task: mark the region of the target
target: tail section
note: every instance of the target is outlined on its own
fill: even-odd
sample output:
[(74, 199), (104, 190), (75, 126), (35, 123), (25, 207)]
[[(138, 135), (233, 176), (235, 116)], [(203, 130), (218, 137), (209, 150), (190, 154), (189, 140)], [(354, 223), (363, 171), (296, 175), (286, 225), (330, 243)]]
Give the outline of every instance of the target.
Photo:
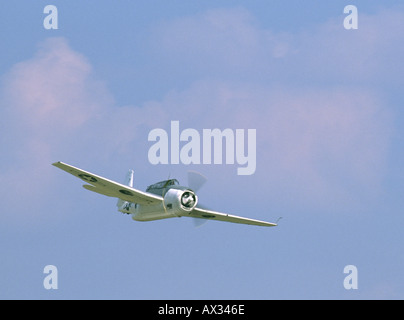
[[(119, 199), (118, 198), (117, 206), (119, 211), (126, 214), (131, 214), (134, 212), (135, 208), (135, 204), (130, 202)], [(133, 170), (129, 170), (125, 178), (124, 183), (126, 185), (133, 188), (134, 176), (134, 172)]]

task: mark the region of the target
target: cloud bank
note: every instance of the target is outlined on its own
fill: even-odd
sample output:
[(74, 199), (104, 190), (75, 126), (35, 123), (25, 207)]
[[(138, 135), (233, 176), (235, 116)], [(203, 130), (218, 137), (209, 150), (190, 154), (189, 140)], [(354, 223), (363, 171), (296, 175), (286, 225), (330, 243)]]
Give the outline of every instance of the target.
[(35, 215), (43, 203), (43, 199), (47, 199), (52, 186), (50, 165), (55, 159), (55, 155), (70, 152), (74, 150), (83, 127), (90, 121), (100, 116), (111, 102), (111, 98), (101, 83), (91, 77), (92, 72), (91, 66), (85, 57), (71, 49), (64, 38), (50, 38), (39, 45), (37, 52), (32, 59), (18, 63), (2, 78), (1, 103), (3, 141), (1, 146), (3, 157), (0, 179), (1, 191), (7, 200), (5, 214), (16, 215), (22, 209), (15, 205), (22, 201), (30, 205), (24, 211), (25, 218), (31, 214)]

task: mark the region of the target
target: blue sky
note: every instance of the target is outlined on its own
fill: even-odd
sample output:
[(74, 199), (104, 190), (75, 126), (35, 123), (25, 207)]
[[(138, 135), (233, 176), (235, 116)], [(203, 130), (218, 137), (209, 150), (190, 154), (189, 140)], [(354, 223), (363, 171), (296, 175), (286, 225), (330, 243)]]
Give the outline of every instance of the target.
[[(0, 126), (0, 189), (2, 208), (0, 216), (0, 299), (402, 299), (404, 295), (403, 204), (403, 79), (404, 7), (393, 1), (194, 1), (55, 1), (51, 3), (58, 8), (58, 30), (46, 30), (43, 26), (45, 1), (12, 1), (0, 14)], [(200, 201), (212, 209), (267, 221), (283, 217), (277, 228), (264, 228), (211, 221), (196, 229), (187, 218), (140, 223), (116, 211), (115, 200), (84, 190), (81, 181), (50, 165), (56, 161), (63, 161), (120, 182), (131, 167), (135, 172), (135, 187), (142, 189), (171, 175), (186, 184), (186, 172), (191, 169), (203, 173), (209, 180), (198, 193)], [(169, 130), (171, 120), (180, 120), (180, 129), (257, 129), (257, 168), (253, 175), (237, 176), (237, 165), (151, 165), (147, 156), (151, 144), (146, 137), (153, 128)], [(357, 5), (359, 29), (345, 30), (343, 8), (349, 4)], [(45, 265), (55, 265), (58, 269), (58, 290), (46, 290), (43, 286)], [(355, 265), (358, 271), (358, 290), (346, 290), (343, 285), (346, 265)]]

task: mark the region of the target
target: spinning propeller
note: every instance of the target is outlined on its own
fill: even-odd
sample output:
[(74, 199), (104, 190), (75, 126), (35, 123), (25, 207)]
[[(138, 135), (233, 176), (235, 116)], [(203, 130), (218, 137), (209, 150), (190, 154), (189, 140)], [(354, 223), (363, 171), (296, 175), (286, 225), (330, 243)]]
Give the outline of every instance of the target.
[[(196, 192), (206, 183), (207, 179), (206, 177), (199, 173), (195, 171), (188, 171), (188, 187), (194, 191), (195, 192)], [(192, 218), (195, 227), (199, 227), (206, 223), (209, 220), (207, 219)], [(198, 203), (197, 207), (207, 209), (207, 208), (199, 204)]]
[(188, 187), (192, 189), (192, 190), (196, 192), (206, 183), (207, 179), (206, 177), (205, 177), (201, 174), (195, 171), (188, 171)]

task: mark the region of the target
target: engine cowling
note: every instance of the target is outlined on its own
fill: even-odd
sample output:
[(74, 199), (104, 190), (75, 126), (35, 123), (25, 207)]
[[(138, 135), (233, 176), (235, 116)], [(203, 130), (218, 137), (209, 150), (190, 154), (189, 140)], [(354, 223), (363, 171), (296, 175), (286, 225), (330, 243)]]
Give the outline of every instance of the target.
[(198, 199), (196, 195), (193, 191), (188, 189), (184, 190), (175, 189), (171, 189), (166, 192), (164, 199), (164, 207), (167, 212), (176, 216), (181, 216), (190, 213), (195, 207), (197, 205)]

